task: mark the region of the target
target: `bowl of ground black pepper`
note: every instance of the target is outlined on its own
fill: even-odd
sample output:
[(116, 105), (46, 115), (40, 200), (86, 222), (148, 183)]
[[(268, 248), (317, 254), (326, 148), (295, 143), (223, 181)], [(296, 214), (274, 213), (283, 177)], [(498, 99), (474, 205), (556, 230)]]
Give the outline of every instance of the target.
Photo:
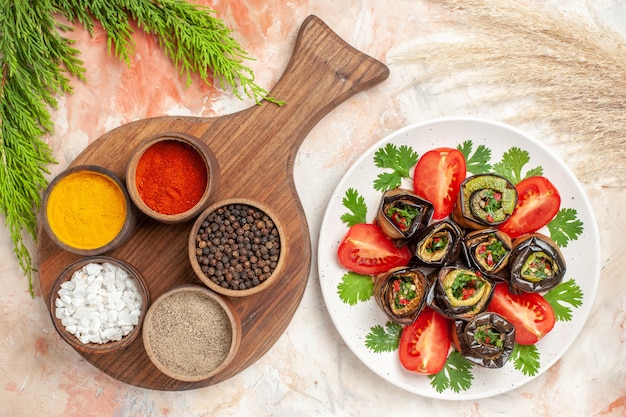
[(149, 358), (160, 371), (172, 378), (183, 381), (192, 382), (204, 380), (219, 373), (229, 365), (237, 352), (241, 338), (241, 324), (235, 309), (228, 300), (202, 286), (189, 284), (176, 287), (159, 296), (149, 308), (144, 321), (142, 335), (144, 346)]
[(211, 289), (223, 295), (234, 297), (241, 297), (255, 294), (271, 286), (279, 277), (284, 264), (287, 248), (282, 246), (281, 227), (267, 207), (247, 199), (230, 199), (213, 204), (202, 212), (194, 223), (189, 236), (189, 255), (191, 266), (200, 280)]
[(131, 155), (126, 170), (126, 182), (128, 191), (132, 200), (141, 211), (150, 217), (164, 223), (176, 223), (191, 220), (210, 204), (218, 190), (220, 179), (219, 163), (207, 144), (197, 138), (187, 134), (171, 132), (157, 135), (144, 140)]

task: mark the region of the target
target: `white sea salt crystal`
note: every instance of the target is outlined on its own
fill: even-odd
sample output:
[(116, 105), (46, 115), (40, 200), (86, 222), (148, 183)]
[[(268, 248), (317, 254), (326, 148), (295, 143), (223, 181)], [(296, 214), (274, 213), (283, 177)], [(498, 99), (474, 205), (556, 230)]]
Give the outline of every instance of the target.
[(112, 341), (119, 340), (130, 332), (139, 322), (139, 317), (141, 313), (142, 299), (139, 293), (137, 283), (128, 274), (125, 270), (110, 263), (97, 264), (90, 263), (74, 273), (70, 280), (62, 284), (55, 302), (55, 315), (69, 332), (73, 334), (83, 343), (106, 343)]

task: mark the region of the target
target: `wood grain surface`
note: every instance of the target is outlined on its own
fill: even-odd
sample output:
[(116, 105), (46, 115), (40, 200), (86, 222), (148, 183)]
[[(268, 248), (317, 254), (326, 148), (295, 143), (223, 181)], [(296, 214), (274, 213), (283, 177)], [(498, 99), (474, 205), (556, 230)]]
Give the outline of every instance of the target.
[[(88, 362), (112, 377), (129, 384), (157, 390), (183, 390), (204, 387), (224, 381), (248, 367), (268, 351), (285, 330), (294, 314), (304, 293), (311, 265), (311, 243), (306, 219), (293, 180), (293, 165), (295, 156), (303, 140), (315, 124), (330, 111), (351, 96), (387, 79), (389, 69), (380, 62), (351, 47), (315, 16), (309, 16), (301, 26), (289, 64), (270, 95), (287, 102), (282, 107), (267, 102), (230, 115), (212, 118), (182, 117), (167, 116), (141, 120), (121, 126), (105, 134), (85, 149), (70, 165), (91, 164), (105, 166), (123, 178), (130, 154), (141, 141), (153, 135), (168, 132), (181, 132), (196, 136), (209, 145), (217, 157), (222, 178), (216, 201), (232, 198), (246, 198), (273, 208), (276, 221), (284, 227), (286, 243), (289, 248), (288, 265), (275, 285), (253, 296), (231, 299), (241, 319), (242, 341), (235, 359), (224, 371), (206, 380), (195, 382), (183, 382), (167, 377), (151, 363), (139, 337), (122, 352), (101, 355), (80, 353)], [(188, 260), (187, 241), (193, 221), (172, 225), (162, 224), (139, 214), (136, 231), (123, 246), (107, 254), (128, 261), (145, 277), (153, 300), (169, 289), (182, 284), (201, 283), (195, 277)], [(47, 306), (53, 281), (64, 267), (80, 257), (57, 248), (39, 224), (37, 251), (41, 289)]]

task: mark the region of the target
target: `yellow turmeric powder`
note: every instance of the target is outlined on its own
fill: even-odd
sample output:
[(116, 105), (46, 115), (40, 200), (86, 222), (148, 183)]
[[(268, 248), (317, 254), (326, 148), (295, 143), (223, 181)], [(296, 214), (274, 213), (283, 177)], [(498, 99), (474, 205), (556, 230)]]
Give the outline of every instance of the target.
[(59, 240), (69, 246), (83, 250), (89, 250), (99, 248), (111, 242), (118, 234), (124, 225), (127, 211), (126, 203), (122, 189), (110, 178), (94, 171), (78, 171), (68, 175), (60, 180), (52, 189), (48, 197), (46, 213), (50, 228)]

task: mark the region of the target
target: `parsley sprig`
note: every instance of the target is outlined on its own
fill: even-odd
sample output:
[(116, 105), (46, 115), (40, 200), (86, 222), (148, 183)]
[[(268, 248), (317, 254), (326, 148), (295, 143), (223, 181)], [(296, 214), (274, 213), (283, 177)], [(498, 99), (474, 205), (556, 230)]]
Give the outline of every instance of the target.
[(554, 311), (557, 320), (564, 321), (570, 321), (572, 318), (572, 309), (566, 305), (576, 308), (582, 306), (583, 294), (581, 289), (572, 278), (567, 281), (564, 281), (544, 294), (544, 298), (549, 302)]
[(400, 338), (403, 328), (400, 324), (388, 321), (384, 327), (380, 325), (376, 325), (371, 328), (365, 340), (365, 345), (370, 349), (376, 353), (385, 352), (392, 352), (398, 349)]
[(472, 155), (473, 145), (473, 141), (469, 140), (465, 140), (462, 144), (457, 146), (457, 149), (464, 155), (466, 162), (466, 170), (474, 175), (488, 173), (491, 171), (491, 165), (489, 161), (491, 160), (491, 150), (483, 145), (479, 145), (474, 153)]
[(583, 224), (577, 217), (577, 212), (575, 209), (567, 208), (561, 208), (553, 220), (548, 223), (547, 227), (549, 231), (551, 239), (555, 241), (558, 246), (562, 247), (566, 247), (570, 241), (577, 240), (583, 231)]
[(402, 178), (410, 178), (410, 169), (417, 163), (419, 156), (412, 148), (406, 145), (402, 145), (398, 147), (392, 143), (387, 143), (385, 147), (378, 150), (374, 156), (374, 161), (377, 167), (390, 169), (393, 171), (380, 173), (374, 183), (374, 188), (379, 191), (384, 191), (396, 188), (401, 185)]
[(509, 360), (513, 362), (514, 368), (520, 371), (527, 376), (533, 376), (538, 373), (540, 366), (540, 354), (536, 345), (521, 345), (516, 343), (510, 358)]
[(517, 147), (512, 147), (504, 153), (501, 162), (495, 163), (492, 167), (495, 172), (510, 180), (515, 185), (519, 183), (522, 179), (537, 175), (543, 175), (543, 168), (539, 166), (529, 169), (526, 171), (525, 175), (522, 175), (522, 170), (526, 164), (530, 163), (530, 156), (528, 152)]
[(373, 295), (374, 287), (374, 283), (371, 276), (364, 275), (352, 272), (345, 273), (337, 287), (337, 292), (341, 300), (345, 303), (351, 305), (355, 305), (359, 302), (368, 301)]
[(353, 188), (349, 188), (346, 192), (344, 197), (342, 200), (342, 204), (351, 212), (345, 213), (341, 216), (341, 220), (349, 226), (361, 223), (367, 223), (367, 206), (363, 197)]
[(430, 383), (436, 391), (440, 393), (447, 389), (451, 389), (456, 393), (470, 389), (474, 377), (471, 371), (473, 367), (473, 364), (461, 354), (453, 350), (448, 356), (443, 369), (438, 373), (433, 375), (429, 375)]

